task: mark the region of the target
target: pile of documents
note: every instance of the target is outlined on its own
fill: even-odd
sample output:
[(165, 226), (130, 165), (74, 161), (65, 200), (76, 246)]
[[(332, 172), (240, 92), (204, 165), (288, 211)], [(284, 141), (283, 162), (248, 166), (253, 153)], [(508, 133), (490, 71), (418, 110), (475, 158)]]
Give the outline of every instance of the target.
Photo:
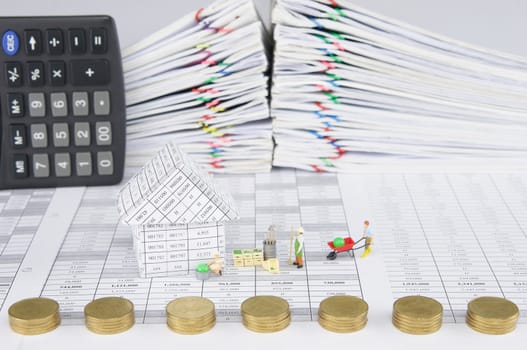
[(357, 165), (392, 165), (396, 167), (456, 165), (467, 167), (480, 164), (497, 168), (527, 166), (527, 59), (476, 47), (431, 33), (362, 9), (345, 0), (278, 0), (273, 12), (275, 42), (271, 110), (276, 147), (273, 164), (317, 171), (343, 171), (357, 169)]
[(127, 110), (127, 165), (142, 166), (165, 144), (174, 141), (196, 161), (212, 172), (243, 172), (268, 171), (271, 167), (273, 147), (271, 122), (268, 105), (268, 62), (265, 42), (268, 38), (251, 0), (220, 0), (209, 6), (189, 14), (165, 28), (123, 51), (123, 66), (126, 90)]

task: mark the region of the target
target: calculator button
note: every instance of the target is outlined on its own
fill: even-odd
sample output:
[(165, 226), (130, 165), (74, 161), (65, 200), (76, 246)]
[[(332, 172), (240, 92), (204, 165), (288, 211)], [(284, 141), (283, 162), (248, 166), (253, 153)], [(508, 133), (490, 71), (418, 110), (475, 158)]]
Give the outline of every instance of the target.
[(22, 86), (23, 81), (22, 80), (22, 67), (20, 63), (18, 62), (7, 62), (5, 65), (6, 79), (9, 87), (13, 88), (14, 87), (18, 87)]
[(83, 86), (90, 85), (103, 85), (108, 83), (110, 78), (109, 63), (107, 60), (72, 60), (71, 63), (71, 71), (73, 83), (75, 85), (79, 85)]
[(106, 30), (103, 28), (92, 28), (91, 32), (92, 52), (95, 54), (102, 54), (106, 53), (107, 49), (107, 37)]
[(28, 55), (37, 55), (41, 54), (42, 50), (42, 39), (41, 32), (38, 30), (27, 30), (29, 31), (25, 31), (25, 37), (26, 51)]
[(66, 80), (65, 73), (66, 75), (65, 68), (65, 63), (62, 61), (53, 61), (49, 62), (49, 79), (52, 86), (61, 86), (65, 85)]
[(83, 123), (85, 122), (81, 123), (75, 123), (74, 125), (75, 141), (75, 145), (78, 146), (89, 146), (90, 144), (90, 128), (89, 123)]
[(32, 124), (30, 127), (30, 135), (33, 149), (34, 148), (45, 148), (48, 146), (48, 142), (47, 129), (45, 124)]
[(10, 93), (7, 95), (8, 105), (8, 114), (12, 117), (23, 117), (24, 115), (24, 97), (22, 94), (16, 93)]
[(10, 125), (10, 135), (11, 143), (12, 147), (16, 149), (25, 148), (27, 144), (26, 133), (26, 129), (25, 125)]
[(71, 53), (74, 54), (82, 54), (86, 52), (86, 40), (85, 31), (82, 29), (70, 29), (69, 31), (70, 45)]
[(76, 154), (76, 171), (78, 176), (91, 176), (92, 174), (92, 165), (91, 154), (88, 152), (81, 152)]
[(66, 123), (55, 123), (57, 124), (53, 124), (53, 143), (55, 147), (69, 147), (70, 142), (69, 141), (70, 137), (69, 136), (69, 131), (68, 124)]
[(51, 93), (50, 96), (51, 112), (53, 117), (66, 117), (68, 114), (67, 101), (66, 94), (64, 93)]
[(46, 113), (46, 111), (45, 98), (44, 93), (29, 93), (28, 95), (29, 113), (30, 117), (45, 117)]
[(109, 115), (110, 113), (110, 95), (108, 91), (95, 91), (94, 93), (93, 106), (94, 114), (97, 115)]
[(72, 97), (72, 101), (73, 115), (76, 116), (87, 116), (89, 112), (88, 97), (88, 93), (86, 92), (73, 92)]
[(113, 175), (114, 170), (113, 165), (113, 157), (112, 152), (98, 152), (97, 155), (97, 170), (99, 175)]
[(47, 154), (34, 154), (33, 157), (33, 176), (37, 178), (48, 177), (49, 177), (50, 173), (49, 166), (49, 158)]
[(54, 162), (55, 170), (55, 175), (58, 177), (67, 177), (71, 176), (71, 164), (70, 157), (69, 153), (59, 153), (55, 154), (55, 164)]
[(59, 29), (51, 29), (47, 31), (47, 36), (48, 52), (52, 55), (58, 55), (63, 54), (64, 50), (63, 34), (61, 30)]
[(96, 122), (95, 126), (96, 140), (97, 145), (102, 146), (107, 146), (112, 144), (112, 132), (111, 123), (109, 122)]
[(25, 155), (19, 155), (15, 154), (13, 157), (13, 165), (14, 177), (17, 178), (24, 178), (28, 177), (27, 160), (27, 156)]
[(28, 62), (28, 72), (27, 72), (29, 84), (34, 87), (42, 86), (44, 83), (44, 64), (41, 62)]
[(2, 47), (5, 54), (9, 56), (13, 56), (17, 54), (19, 50), (19, 46), (20, 44), (18, 35), (15, 31), (11, 30), (6, 30), (8, 31), (5, 31), (2, 37)]

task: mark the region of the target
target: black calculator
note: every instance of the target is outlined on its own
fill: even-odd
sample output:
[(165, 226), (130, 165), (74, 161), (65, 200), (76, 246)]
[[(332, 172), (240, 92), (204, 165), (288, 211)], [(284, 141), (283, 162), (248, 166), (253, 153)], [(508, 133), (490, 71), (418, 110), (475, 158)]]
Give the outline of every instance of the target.
[(125, 100), (121, 58), (117, 33), (113, 19), (108, 16), (66, 16), (62, 17), (0, 17), (1, 48), (0, 53), (0, 189), (71, 186), (110, 185), (120, 182), (123, 175), (125, 148)]

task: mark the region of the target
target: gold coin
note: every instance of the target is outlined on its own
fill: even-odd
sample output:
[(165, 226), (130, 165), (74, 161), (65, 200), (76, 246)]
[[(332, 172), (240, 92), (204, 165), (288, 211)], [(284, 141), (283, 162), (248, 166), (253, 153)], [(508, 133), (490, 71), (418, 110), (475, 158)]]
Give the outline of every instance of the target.
[(273, 296), (255, 296), (244, 301), (241, 306), (241, 312), (244, 326), (253, 331), (265, 333), (279, 331), (287, 327), (290, 323), (290, 314), (289, 305), (287, 301), (279, 297)]
[(271, 319), (281, 315), (289, 313), (289, 305), (287, 301), (279, 297), (273, 296), (257, 296), (249, 298), (242, 303), (241, 308), (242, 313), (248, 316), (252, 316), (258, 319), (269, 318)]
[(93, 332), (100, 334), (114, 334), (123, 332), (131, 328), (135, 322), (134, 307), (132, 302), (127, 299), (118, 297), (105, 297), (90, 302), (84, 309), (86, 327)]
[(441, 304), (434, 299), (422, 296), (407, 296), (399, 299), (394, 302), (392, 320), (393, 325), (403, 332), (413, 334), (428, 334), (433, 333), (440, 329), (442, 324), (442, 317), (443, 309)]
[(441, 328), (441, 324), (440, 324), (435, 327), (425, 328), (424, 328), (402, 327), (404, 326), (397, 327), (399, 330), (405, 333), (416, 335), (425, 335), (429, 334), (434, 333), (440, 329)]
[(363, 317), (368, 311), (368, 304), (363, 300), (353, 296), (342, 295), (338, 296), (333, 296), (325, 299), (320, 303), (319, 310), (319, 315), (326, 315), (333, 318), (340, 319), (354, 319), (359, 317)]
[(46, 298), (32, 298), (22, 300), (12, 305), (11, 306), (8, 311), (10, 326), (15, 332), (26, 335), (35, 335), (49, 332), (57, 328), (60, 324), (59, 305), (56, 301)]
[(490, 332), (493, 334), (502, 334), (507, 333), (515, 329), (516, 328), (516, 324), (511, 324), (498, 326), (492, 325), (487, 325), (476, 322), (467, 318), (467, 324), (472, 328), (481, 332), (485, 333)]
[(198, 319), (198, 318), (210, 316), (210, 314), (215, 312), (215, 306), (209, 299), (201, 297), (191, 297), (184, 297), (178, 298), (172, 301), (167, 305), (166, 310), (168, 316), (184, 319)]
[(319, 324), (324, 328), (331, 331), (342, 333), (358, 331), (366, 326), (367, 321), (368, 305), (366, 302), (359, 298), (351, 296), (342, 295), (340, 296), (334, 296), (326, 298), (320, 303), (318, 315), (319, 317)]
[(434, 318), (417, 321), (414, 319), (406, 318), (394, 313), (392, 317), (392, 320), (400, 324), (414, 325), (417, 324), (424, 326), (430, 325), (434, 325), (442, 321), (442, 317), (434, 317)]
[(169, 303), (166, 308), (167, 318), (167, 324), (170, 329), (178, 333), (185, 334), (196, 334), (203, 333), (213, 328), (216, 322), (215, 310), (215, 306), (209, 299), (201, 297), (182, 297), (174, 300)]
[(497, 297), (479, 297), (469, 302), (467, 310), (466, 322), (469, 327), (481, 333), (498, 335), (512, 332), (516, 327), (517, 321), (519, 317), (519, 310), (516, 304), (506, 299)]
[(475, 317), (478, 317), (489, 321), (502, 322), (516, 321), (519, 316), (519, 310), (516, 304), (504, 298), (492, 297), (479, 297), (469, 302), (468, 307), (468, 312)]
[(325, 320), (319, 318), (319, 324), (325, 329), (333, 332), (340, 333), (348, 333), (358, 331), (364, 328), (367, 324), (367, 319), (364, 320), (360, 322), (353, 324), (341, 324), (333, 322), (329, 322)]
[(442, 314), (443, 310), (442, 305), (434, 299), (422, 296), (406, 296), (408, 297), (403, 297), (395, 301), (393, 305), (393, 310), (396, 314), (409, 319), (416, 320), (426, 320), (437, 317)]
[(279, 331), (286, 328), (290, 323), (290, 317), (275, 323), (268, 323), (264, 324), (256, 322), (252, 322), (244, 320), (242, 322), (245, 327), (253, 331), (261, 333), (270, 333)]

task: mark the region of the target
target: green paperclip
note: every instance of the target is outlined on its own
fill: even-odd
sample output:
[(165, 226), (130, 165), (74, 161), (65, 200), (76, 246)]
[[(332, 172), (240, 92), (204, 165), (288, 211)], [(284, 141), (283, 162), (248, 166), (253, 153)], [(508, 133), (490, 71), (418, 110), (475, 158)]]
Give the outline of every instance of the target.
[(323, 162), (325, 166), (330, 167), (334, 167), (333, 163), (331, 163), (328, 159), (324, 157), (320, 157), (320, 160)]
[(343, 79), (339, 76), (335, 74), (330, 73), (326, 73), (326, 75), (334, 81), (342, 80)]
[(339, 98), (340, 97), (329, 92), (324, 92), (325, 95), (330, 98), (331, 101), (336, 104), (340, 104), (341, 102), (338, 100)]
[(340, 40), (345, 40), (344, 36), (341, 33), (334, 32), (330, 33), (330, 34)]
[(205, 80), (204, 84), (209, 84), (213, 82), (219, 78), (217, 77), (212, 77), (210, 78), (206, 80)]
[(210, 97), (205, 97), (201, 96), (203, 97), (198, 97), (196, 100), (200, 102), (205, 102), (205, 103), (210, 101), (213, 99)]

